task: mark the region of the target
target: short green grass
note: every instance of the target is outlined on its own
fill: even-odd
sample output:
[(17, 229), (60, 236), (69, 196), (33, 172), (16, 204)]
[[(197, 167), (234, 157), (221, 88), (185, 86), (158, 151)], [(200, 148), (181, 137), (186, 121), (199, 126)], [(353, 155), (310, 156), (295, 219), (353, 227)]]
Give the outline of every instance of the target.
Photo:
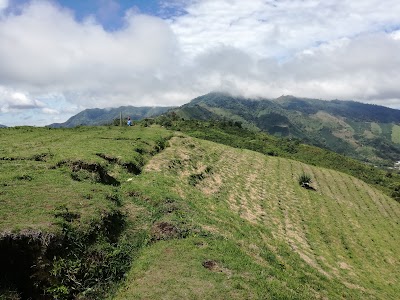
[[(73, 129), (59, 129), (24, 127), (3, 129), (0, 132), (1, 143), (0, 150), (0, 183), (1, 187), (0, 196), (0, 231), (17, 231), (28, 228), (48, 231), (55, 229), (54, 222), (54, 211), (61, 206), (66, 206), (69, 210), (78, 212), (83, 223), (99, 216), (103, 210), (108, 210), (116, 205), (110, 199), (111, 195), (120, 193), (117, 184), (125, 182), (129, 178), (134, 177), (124, 165), (128, 163), (141, 164), (150, 157), (150, 153), (156, 151), (158, 141), (163, 138), (167, 138), (171, 133), (159, 128), (148, 128), (144, 131), (141, 127), (80, 127)], [(99, 175), (76, 166), (75, 173), (72, 165), (80, 163), (100, 165), (115, 182), (105, 184), (99, 179)], [(104, 158), (115, 159), (115, 161), (109, 161)]]
[[(98, 254), (106, 246), (113, 251), (107, 255), (118, 257), (120, 248), (134, 245), (131, 266), (124, 281), (103, 295), (110, 299), (396, 299), (400, 291), (398, 283), (400, 264), (399, 236), (400, 204), (364, 182), (346, 174), (288, 159), (230, 147), (156, 127), (145, 128), (136, 126), (132, 128), (104, 127), (65, 129), (30, 128), (25, 127), (0, 130), (1, 143), (0, 154), (0, 202), (0, 231), (19, 231), (29, 228), (51, 231), (57, 229), (55, 213), (63, 207), (80, 214), (83, 223), (89, 224), (107, 210), (119, 209), (127, 215), (128, 222), (123, 239), (115, 248), (108, 244), (93, 245), (90, 254)], [(115, 180), (114, 184), (101, 183), (92, 171), (76, 170), (76, 161), (99, 165)], [(302, 173), (311, 175), (311, 189), (303, 189), (297, 181)], [(70, 273), (82, 260), (70, 259), (69, 263), (58, 259), (56, 266), (67, 266)], [(129, 173), (126, 166), (130, 163), (137, 165), (142, 169), (140, 174)], [(166, 148), (164, 142), (173, 135)], [(286, 150), (291, 151), (289, 142)]]
[[(398, 203), (360, 180), (345, 174), (277, 157), (269, 157), (247, 150), (235, 149), (217, 144), (182, 136), (172, 138), (170, 147), (152, 159), (141, 176), (130, 187), (156, 199), (166, 194), (188, 208), (179, 220), (191, 228), (190, 234), (183, 240), (172, 239), (150, 244), (143, 250), (133, 265), (125, 282), (117, 293), (115, 299), (324, 299), (395, 299), (400, 292), (397, 282), (400, 266), (398, 246), (400, 239), (397, 229), (400, 213), (400, 208)], [(313, 190), (300, 187), (297, 177), (304, 172), (311, 175)], [(192, 174), (204, 174), (194, 185), (188, 180)], [(217, 266), (213, 269), (204, 268), (203, 263), (208, 260), (214, 261)], [(148, 184), (157, 182), (161, 183), (146, 191)], [(200, 226), (202, 230), (192, 230)]]

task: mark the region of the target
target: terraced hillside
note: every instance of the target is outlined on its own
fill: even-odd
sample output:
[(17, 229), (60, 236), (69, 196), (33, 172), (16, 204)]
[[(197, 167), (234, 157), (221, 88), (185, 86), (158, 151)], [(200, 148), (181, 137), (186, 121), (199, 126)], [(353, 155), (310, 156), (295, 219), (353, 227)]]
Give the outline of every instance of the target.
[[(400, 240), (399, 230), (400, 208), (398, 203), (359, 180), (344, 174), (277, 157), (270, 157), (246, 150), (235, 149), (218, 144), (182, 136), (172, 138), (170, 147), (153, 158), (146, 167), (138, 182), (132, 184), (135, 190), (145, 182), (164, 182), (167, 186), (156, 186), (173, 195), (175, 203), (182, 203), (186, 208), (180, 217), (169, 223), (167, 213), (165, 223), (175, 225), (162, 231), (165, 235), (159, 241), (148, 246), (134, 264), (125, 283), (118, 293), (116, 299), (302, 299), (396, 299), (400, 292), (398, 281), (400, 274), (399, 248)], [(197, 229), (183, 239), (168, 236), (169, 232), (179, 231), (179, 224), (190, 225)], [(303, 171), (312, 175), (314, 189), (303, 189), (298, 183), (298, 177)]]

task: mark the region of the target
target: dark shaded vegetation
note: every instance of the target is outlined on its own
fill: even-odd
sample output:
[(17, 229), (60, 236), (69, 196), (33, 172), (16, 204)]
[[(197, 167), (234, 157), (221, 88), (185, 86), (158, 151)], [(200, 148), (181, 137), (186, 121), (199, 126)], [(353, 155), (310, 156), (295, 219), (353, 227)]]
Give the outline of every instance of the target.
[(114, 283), (121, 279), (130, 266), (133, 257), (144, 244), (147, 236), (138, 231), (135, 236), (128, 237), (124, 232), (126, 224), (126, 216), (117, 209), (103, 212), (100, 218), (94, 220), (82, 230), (80, 226), (80, 213), (69, 210), (65, 205), (56, 210), (54, 214), (62, 232), (58, 234), (47, 234), (39, 231), (28, 231), (17, 234), (4, 234), (0, 239), (0, 260), (2, 271), (0, 277), (0, 290), (13, 291), (13, 299), (75, 299), (79, 294), (86, 299), (95, 299), (107, 292)]
[[(52, 234), (47, 234), (40, 232), (30, 231), (26, 231), (18, 234), (8, 233), (3, 233), (0, 239), (0, 261), (1, 265), (0, 280), (0, 292), (4, 291), (9, 291), (8, 296), (11, 299), (19, 299), (21, 296), (24, 300), (32, 296), (37, 298), (41, 295), (36, 285), (40, 285), (42, 278), (38, 278), (43, 270), (43, 266), (48, 264), (48, 260), (47, 255), (60, 245), (60, 241)], [(0, 293), (0, 299), (4, 295)]]
[(313, 114), (321, 110), (328, 111), (335, 115), (348, 118), (359, 121), (366, 122), (380, 122), (385, 123), (398, 122), (400, 118), (400, 111), (395, 109), (372, 104), (368, 104), (352, 101), (335, 100), (329, 101), (314, 99), (299, 98), (291, 96), (284, 96), (276, 99), (281, 105), (281, 106), (290, 110), (294, 110), (309, 114)]
[(391, 195), (396, 201), (400, 202), (400, 184), (398, 184), (393, 186)]
[(195, 186), (200, 182), (206, 178), (208, 174), (212, 173), (212, 168), (209, 166), (208, 165), (204, 171), (204, 172), (192, 174), (189, 175), (188, 182), (190, 185)]
[(41, 288), (52, 297), (59, 299), (72, 299), (81, 294), (88, 298), (96, 298), (106, 292), (110, 285), (122, 278), (123, 274), (127, 271), (133, 257), (144, 242), (144, 237), (139, 235), (136, 239), (132, 239), (128, 242), (127, 237), (123, 234), (126, 223), (126, 216), (120, 211), (115, 209), (108, 212), (104, 212), (101, 219), (90, 224), (89, 230), (85, 231), (80, 230), (76, 225), (77, 219), (70, 219), (69, 214), (61, 213), (54, 214), (58, 217), (59, 226), (62, 228), (62, 240), (60, 248), (48, 257), (53, 257), (53, 261), (49, 267), (51, 276), (47, 280), (47, 284)]
[(90, 180), (94, 182), (102, 183), (104, 184), (117, 186), (121, 183), (113, 177), (109, 175), (105, 167), (99, 164), (95, 163), (90, 163), (82, 161), (62, 161), (57, 164), (57, 167), (60, 167), (64, 165), (68, 165), (71, 169), (72, 173), (71, 174), (71, 178), (77, 181)]

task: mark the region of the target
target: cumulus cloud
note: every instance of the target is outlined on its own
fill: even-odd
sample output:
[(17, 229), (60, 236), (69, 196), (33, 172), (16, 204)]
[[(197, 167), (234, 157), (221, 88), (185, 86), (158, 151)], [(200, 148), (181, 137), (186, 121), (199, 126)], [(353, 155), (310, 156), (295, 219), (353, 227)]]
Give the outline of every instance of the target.
[[(275, 97), (284, 94), (330, 99), (334, 98), (351, 99), (400, 107), (400, 88), (396, 87), (400, 74), (399, 70), (400, 64), (397, 53), (400, 45), (398, 31), (392, 31), (399, 26), (397, 15), (400, 11), (400, 3), (396, 1), (389, 1), (390, 10), (373, 0), (360, 2), (348, 1), (269, 1), (257, 0), (251, 1), (225, 0), (217, 1), (206, 0), (198, 1), (187, 8), (188, 14), (177, 18), (170, 24), (179, 40), (185, 53), (196, 61), (200, 70), (208, 69), (213, 79), (213, 88), (234, 91), (251, 97)], [(397, 103), (392, 100), (399, 99)]]
[(76, 22), (69, 11), (62, 10), (46, 2), (35, 2), (25, 7), (21, 15), (11, 15), (1, 23), (0, 28), (0, 60), (2, 64), (0, 71), (0, 83), (10, 85), (40, 93), (44, 91), (59, 91), (80, 94), (92, 93), (100, 95), (104, 92), (118, 93), (128, 89), (135, 90), (143, 80), (152, 81), (156, 75), (163, 76), (163, 71), (173, 60), (175, 43), (173, 34), (165, 22), (153, 17), (141, 15), (131, 15), (126, 18), (126, 26), (123, 30), (113, 33), (106, 32), (100, 25), (89, 21), (82, 24)]
[[(27, 2), (17, 13), (7, 9), (8, 1), (0, 0), (0, 106), (4, 119), (6, 111), (39, 109), (42, 114), (66, 118), (79, 109), (125, 105), (180, 105), (195, 97), (213, 90), (221, 90), (244, 96), (273, 98), (284, 94), (327, 99), (339, 98), (371, 102), (400, 108), (400, 58), (398, 54), (400, 49), (399, 21), (400, 3), (396, 0), (387, 0), (383, 6), (378, 0), (355, 1), (333, 0), (324, 1), (304, 0), (254, 0), (250, 1), (232, 0), (188, 0), (160, 1), (163, 18), (138, 14), (135, 8), (126, 11), (122, 27), (108, 32), (98, 21), (106, 21), (117, 17), (120, 7), (115, 0), (102, 0), (99, 10), (82, 21), (77, 21), (73, 11), (46, 1)], [(111, 10), (111, 14), (103, 13)]]
[(42, 102), (31, 97), (27, 94), (15, 91), (11, 91), (0, 86), (0, 111), (3, 112), (13, 111), (17, 110), (32, 109), (40, 108), (44, 106), (43, 102)]
[(284, 0), (280, 1), (266, 0), (243, 1), (237, 0), (202, 0), (187, 7), (187, 14), (178, 18), (172, 23), (172, 27), (179, 37), (185, 50), (189, 53), (197, 53), (213, 47), (217, 44), (230, 45), (246, 51), (264, 56), (280, 56), (289, 55), (293, 52), (321, 43), (343, 37), (350, 37), (372, 31), (386, 30), (398, 25), (398, 14), (400, 10), (400, 3), (395, 0), (387, 0), (383, 6), (378, 0), (358, 1), (346, 1), (338, 0), (320, 1), (308, 0), (300, 1)]

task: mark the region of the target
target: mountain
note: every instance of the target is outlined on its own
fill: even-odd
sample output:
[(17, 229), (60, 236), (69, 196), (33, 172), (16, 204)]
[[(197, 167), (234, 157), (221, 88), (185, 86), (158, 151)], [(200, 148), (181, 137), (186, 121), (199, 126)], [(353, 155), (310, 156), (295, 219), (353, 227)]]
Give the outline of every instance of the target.
[(145, 118), (149, 118), (154, 116), (159, 115), (171, 109), (171, 107), (142, 107), (124, 106), (116, 108), (101, 109), (97, 108), (91, 109), (87, 109), (70, 118), (66, 122), (62, 123), (56, 123), (48, 125), (48, 127), (56, 128), (67, 127), (67, 128), (81, 125), (85, 125), (94, 126), (99, 125), (112, 124), (114, 120), (120, 118), (120, 113), (122, 113), (123, 120), (124, 124), (128, 116), (130, 116), (132, 120), (140, 120)]
[[(321, 166), (317, 163), (312, 165), (295, 159), (261, 153), (192, 137), (181, 131), (169, 130), (160, 126), (108, 127), (97, 126), (62, 129), (20, 127), (3, 133), (0, 151), (1, 168), (0, 217), (0, 299), (301, 299), (397, 299), (400, 292), (398, 281), (400, 274), (400, 234), (398, 227), (400, 220), (400, 204), (379, 189), (356, 177)], [(193, 131), (209, 135), (218, 132), (231, 140), (235, 137), (206, 122), (187, 122), (191, 124), (202, 123)], [(373, 168), (365, 175), (392, 180), (398, 175), (387, 177), (382, 170)], [(335, 154), (335, 164), (345, 166), (349, 160)], [(292, 141), (270, 137), (286, 149)], [(241, 137), (251, 143), (255, 136), (242, 130)], [(262, 133), (259, 142), (269, 147), (270, 140)], [(303, 174), (311, 178), (310, 184), (301, 186)], [(310, 152), (318, 150), (308, 145)]]
[(7, 128), (7, 126), (3, 125), (0, 124), (0, 128)]
[(283, 96), (276, 99), (248, 99), (221, 93), (211, 93), (197, 98), (174, 111), (180, 117), (188, 119), (196, 119), (205, 120), (209, 119), (228, 120), (241, 123), (245, 128), (265, 131), (279, 137), (295, 138), (307, 143), (328, 149), (357, 159), (375, 164), (391, 166), (400, 159), (400, 111), (382, 106), (366, 104), (350, 101), (342, 101), (336, 100), (328, 101), (287, 96)]

